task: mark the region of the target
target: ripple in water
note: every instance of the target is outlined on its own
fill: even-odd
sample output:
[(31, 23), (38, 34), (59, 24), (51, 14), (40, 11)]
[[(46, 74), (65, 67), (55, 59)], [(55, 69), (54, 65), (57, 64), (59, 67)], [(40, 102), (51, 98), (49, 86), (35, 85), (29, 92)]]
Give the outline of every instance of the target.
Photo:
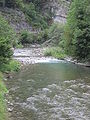
[[(90, 110), (88, 105), (90, 105), (90, 94), (88, 93), (82, 93), (81, 96), (79, 96), (79, 91), (74, 91), (75, 87), (77, 90), (79, 87), (83, 89), (84, 91), (84, 88), (87, 88), (88, 92), (90, 92), (90, 86), (85, 85), (81, 84), (80, 85), (75, 84), (75, 81), (74, 82), (75, 85), (71, 85), (74, 83), (72, 81), (66, 81), (63, 83), (69, 83), (70, 86), (67, 88), (62, 88), (62, 86), (54, 84), (48, 85), (47, 88), (43, 88), (38, 90), (36, 95), (34, 94), (33, 96), (26, 99), (25, 103), (19, 104), (20, 105), (22, 109), (27, 109), (33, 111), (37, 116), (37, 120), (89, 120), (90, 118)], [(78, 95), (79, 97), (77, 97)], [(71, 89), (72, 88), (74, 89)]]
[[(9, 88), (11, 87), (10, 95), (12, 95), (12, 99), (14, 100), (14, 110), (12, 113), (11, 118), (13, 118), (13, 120), (57, 120), (90, 120), (90, 82), (85, 80), (86, 79), (80, 79), (77, 75), (75, 71), (76, 67), (75, 69), (71, 67), (71, 71), (70, 72), (74, 69), (74, 72), (72, 76), (68, 76), (71, 74), (66, 74), (66, 72), (67, 64), (65, 68), (59, 68), (57, 64), (55, 66), (50, 64), (51, 65), (46, 65), (46, 63), (43, 67), (43, 65), (39, 66), (37, 65), (27, 70), (26, 70), (24, 74), (20, 73), (16, 77), (15, 82), (13, 81), (12, 83), (10, 80)], [(76, 77), (75, 79), (71, 79), (74, 77)], [(14, 86), (14, 90), (13, 88)]]

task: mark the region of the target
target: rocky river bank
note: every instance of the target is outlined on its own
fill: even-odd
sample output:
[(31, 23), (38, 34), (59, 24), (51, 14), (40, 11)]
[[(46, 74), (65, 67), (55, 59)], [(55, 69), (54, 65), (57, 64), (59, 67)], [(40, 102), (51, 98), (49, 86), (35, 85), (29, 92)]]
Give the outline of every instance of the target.
[[(63, 60), (60, 60), (50, 56), (48, 57), (44, 56), (44, 52), (46, 51), (47, 47), (33, 46), (26, 48), (15, 49), (14, 52), (13, 58), (16, 60), (17, 60), (23, 64), (25, 65), (29, 64), (42, 63), (54, 62), (54, 63), (63, 61)], [(90, 63), (89, 62), (85, 62), (83, 63), (79, 61), (79, 63), (77, 60), (73, 60), (72, 57), (67, 57), (64, 59), (64, 62), (67, 61), (65, 62), (70, 62), (74, 64), (81, 65), (86, 67), (90, 67)]]
[(16, 61), (17, 60), (23, 64), (25, 65), (30, 64), (41, 63), (43, 63), (46, 62), (44, 63), (49, 62), (57, 62), (62, 61), (52, 57), (46, 57), (45, 58), (44, 53), (46, 49), (47, 48), (37, 47), (31, 47), (29, 48), (16, 49), (15, 48), (13, 57)]

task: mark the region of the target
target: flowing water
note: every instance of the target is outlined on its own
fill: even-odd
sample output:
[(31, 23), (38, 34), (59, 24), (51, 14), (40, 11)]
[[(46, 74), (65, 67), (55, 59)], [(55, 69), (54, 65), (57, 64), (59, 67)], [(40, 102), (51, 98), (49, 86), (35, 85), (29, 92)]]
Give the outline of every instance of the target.
[(42, 63), (30, 65), (21, 71), (15, 74), (12, 79), (8, 79), (7, 86), (9, 90), (9, 93), (12, 98), (13, 104), (14, 102), (13, 110), (10, 117), (13, 120), (90, 120), (90, 68), (86, 68), (69, 63), (67, 63), (62, 61), (60, 62)]

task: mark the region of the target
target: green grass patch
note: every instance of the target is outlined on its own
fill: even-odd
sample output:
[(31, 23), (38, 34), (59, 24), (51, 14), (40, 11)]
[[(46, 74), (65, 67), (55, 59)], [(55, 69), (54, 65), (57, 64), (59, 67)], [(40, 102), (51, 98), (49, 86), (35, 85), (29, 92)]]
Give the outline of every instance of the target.
[(0, 120), (7, 120), (7, 114), (6, 107), (4, 99), (4, 95), (7, 91), (7, 90), (3, 82), (2, 83), (3, 77), (1, 71), (0, 74)]
[(12, 60), (8, 63), (10, 64), (6, 64), (0, 65), (0, 71), (5, 72), (6, 72), (9, 71), (7, 72), (19, 71), (20, 67), (20, 63), (19, 62), (15, 60)]
[(65, 51), (58, 47), (53, 47), (51, 48), (47, 48), (44, 53), (45, 56), (52, 56), (58, 59), (64, 59), (66, 56), (65, 52), (63, 52)]

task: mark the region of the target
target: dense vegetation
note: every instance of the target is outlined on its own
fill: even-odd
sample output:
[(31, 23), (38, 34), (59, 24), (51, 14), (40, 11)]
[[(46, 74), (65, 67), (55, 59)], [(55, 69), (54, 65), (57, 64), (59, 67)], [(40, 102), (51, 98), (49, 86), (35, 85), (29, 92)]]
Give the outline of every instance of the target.
[[(81, 60), (84, 59), (88, 59), (89, 61), (90, 55), (90, 38), (89, 40), (90, 34), (90, 14), (89, 5), (90, 1), (88, 0), (87, 2), (86, 0), (82, 1), (74, 0), (71, 5), (70, 12), (69, 12), (66, 25), (65, 24), (65, 30), (63, 29), (64, 27), (58, 23), (58, 24), (51, 24), (48, 29), (48, 25), (52, 17), (51, 11), (49, 10), (45, 14), (42, 12), (43, 8), (48, 2), (44, 0), (45, 1), (39, 0), (13, 0), (15, 1), (8, 0), (8, 1), (6, 0), (5, 6), (7, 6), (13, 8), (17, 8), (21, 9), (24, 13), (28, 22), (33, 26), (37, 28), (41, 28), (43, 31), (37, 33), (33, 33), (29, 31), (22, 31), (20, 32), (19, 41), (20, 42), (23, 44), (28, 43), (30, 44), (35, 43), (40, 43), (40, 44), (46, 41), (48, 41), (45, 43), (54, 43), (51, 45), (60, 45), (60, 47), (64, 47), (62, 48), (66, 51), (66, 55), (67, 54)], [(7, 53), (6, 56), (0, 58), (1, 59), (3, 59), (0, 62), (4, 60), (4, 61), (9, 60), (6, 58), (10, 58), (11, 54), (10, 49), (10, 44), (11, 44), (10, 40), (11, 38), (9, 40), (10, 35), (8, 36), (9, 41), (4, 38), (0, 38), (7, 40), (3, 42), (5, 42), (8, 41), (6, 51), (9, 49), (8, 55)], [(11, 30), (12, 31), (10, 28), (9, 31)], [(7, 33), (8, 34), (11, 32)], [(7, 29), (6, 31), (8, 31)], [(2, 54), (1, 56), (3, 56)], [(8, 27), (7, 28), (8, 30)], [(11, 33), (12, 35), (12, 32)]]
[(45, 56), (53, 56), (55, 58), (62, 59), (63, 61), (66, 56), (65, 52), (62, 48), (58, 47), (50, 47), (52, 48), (47, 48), (44, 53)]
[(64, 33), (64, 28), (62, 27), (65, 27), (61, 24), (54, 23), (47, 29), (45, 29), (42, 31), (35, 33), (29, 31), (23, 30), (25, 31), (21, 31), (19, 39), (20, 41), (19, 42), (23, 44), (31, 44), (36, 43), (40, 44), (44, 43), (46, 45), (52, 44), (50, 45), (54, 46), (58, 45), (61, 39), (62, 39), (63, 31)]
[(13, 53), (12, 52), (11, 48), (13, 44), (14, 38), (14, 36), (15, 38), (14, 33), (12, 29), (0, 14), (0, 66), (5, 63), (9, 62), (10, 58), (11, 58)]
[(48, 2), (44, 1), (38, 0), (12, 0), (14, 1), (10, 0), (4, 0), (6, 1), (5, 6), (11, 8), (15, 8), (13, 9), (19, 8), (22, 12), (23, 10), (23, 12), (25, 15), (27, 20), (30, 24), (32, 26), (36, 28), (40, 28), (43, 29), (48, 27), (49, 21), (50, 21), (52, 16), (51, 17), (51, 13), (48, 9), (47, 12), (45, 14), (42, 12), (43, 4), (46, 5), (44, 4)]
[(1, 72), (4, 65), (4, 67), (8, 64), (12, 64), (10, 63), (12, 60), (13, 50), (12, 49), (16, 44), (17, 38), (16, 40), (16, 35), (14, 31), (10, 26), (6, 20), (4, 19), (2, 15), (0, 15), (0, 70)]
[(4, 100), (4, 93), (7, 91), (2, 81), (3, 81), (3, 77), (1, 72), (12, 71), (17, 71), (19, 69), (20, 65), (18, 62), (12, 60), (12, 56), (13, 54), (12, 47), (16, 44), (14, 44), (16, 40), (15, 38), (15, 34), (13, 30), (8, 23), (2, 16), (1, 14), (0, 17), (0, 120), (5, 120), (7, 119), (6, 112), (6, 105), (3, 103), (5, 103)]
[(27, 44), (35, 44), (33, 43), (41, 44), (47, 40), (48, 38), (48, 31), (46, 28), (45, 30), (37, 33), (34, 33), (29, 31), (23, 30), (25, 31), (21, 31), (19, 38), (19, 43), (24, 44), (22, 45)]
[(77, 58), (78, 59), (83, 60), (81, 59), (86, 59), (90, 60), (90, 0), (83, 0), (83, 1), (81, 0), (77, 1), (79, 0), (74, 0), (72, 3), (69, 14), (68, 15), (67, 24), (66, 24), (64, 36), (65, 40), (65, 47), (66, 51), (68, 54), (73, 56)]
[[(79, 0), (73, 0), (73, 1), (70, 8), (67, 18), (67, 24), (66, 22), (65, 26), (61, 27), (62, 25), (60, 26), (58, 22), (57, 26), (59, 27), (56, 27), (56, 25), (51, 25), (54, 27), (51, 27), (51, 31), (52, 31), (49, 39), (52, 38), (50, 39), (56, 43), (56, 41), (58, 46), (58, 42), (61, 49), (62, 49), (64, 50), (62, 54), (62, 50), (59, 52), (61, 53), (57, 52), (60, 50), (57, 51), (57, 47), (56, 49), (50, 49), (45, 52), (45, 55), (52, 56), (58, 56), (58, 54), (59, 54), (62, 56), (66, 54), (69, 56), (71, 56), (75, 59), (82, 61), (89, 61), (90, 63), (90, 2), (89, 0), (85, 0), (81, 1), (83, 0), (77, 1)], [(63, 58), (61, 57), (60, 57), (58, 58)], [(49, 31), (50, 33), (50, 28)]]

